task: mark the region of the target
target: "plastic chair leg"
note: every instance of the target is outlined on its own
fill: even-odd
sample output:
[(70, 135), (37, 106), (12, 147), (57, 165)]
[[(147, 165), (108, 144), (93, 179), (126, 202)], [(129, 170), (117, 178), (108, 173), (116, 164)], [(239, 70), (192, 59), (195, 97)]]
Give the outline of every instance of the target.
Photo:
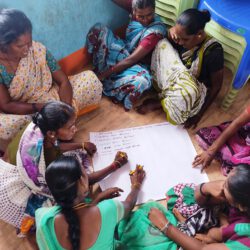
[(239, 91), (239, 89), (234, 89), (232, 86), (227, 94), (224, 98), (221, 104), (221, 108), (226, 111), (233, 103)]

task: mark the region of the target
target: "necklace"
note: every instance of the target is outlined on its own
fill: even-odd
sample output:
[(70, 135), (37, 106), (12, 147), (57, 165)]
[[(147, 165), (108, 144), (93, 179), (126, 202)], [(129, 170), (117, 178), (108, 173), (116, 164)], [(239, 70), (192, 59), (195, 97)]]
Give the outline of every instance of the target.
[(72, 207), (74, 208), (72, 209), (76, 210), (80, 209), (84, 207), (91, 206), (91, 204), (87, 204), (82, 202), (78, 204)]

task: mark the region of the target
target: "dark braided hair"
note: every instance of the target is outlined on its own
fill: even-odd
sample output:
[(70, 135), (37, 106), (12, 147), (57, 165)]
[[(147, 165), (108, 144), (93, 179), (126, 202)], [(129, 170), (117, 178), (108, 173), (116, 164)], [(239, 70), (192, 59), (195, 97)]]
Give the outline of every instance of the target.
[(207, 10), (200, 11), (200, 10), (191, 8), (184, 11), (177, 20), (176, 23), (184, 27), (186, 27), (185, 28), (187, 35), (192, 35), (197, 34), (200, 30), (204, 30), (206, 23), (210, 21), (211, 16), (209, 11)]
[(31, 22), (27, 16), (22, 12), (18, 10), (14, 9), (4, 9), (0, 10), (0, 51), (5, 52), (10, 44), (15, 41), (22, 35), (28, 32), (31, 33), (32, 31), (32, 26)]
[(45, 105), (41, 110), (40, 112), (35, 114), (35, 116), (33, 116), (33, 121), (40, 129), (44, 136), (46, 135), (48, 131), (55, 131), (63, 127), (70, 119), (74, 114), (74, 109), (69, 105), (65, 103), (58, 101), (52, 101), (45, 104)]
[(237, 166), (236, 166), (234, 171), (235, 171), (233, 175), (229, 177), (228, 182), (228, 187), (229, 191), (233, 198), (235, 202), (239, 204), (243, 207), (247, 209), (247, 213), (250, 218), (250, 169), (248, 165), (242, 164)]
[(133, 0), (132, 3), (132, 8), (133, 10), (138, 9), (144, 9), (150, 7), (154, 9), (155, 9), (155, 0)]
[(46, 170), (45, 177), (48, 186), (56, 202), (60, 205), (62, 209), (62, 213), (65, 217), (68, 224), (68, 232), (72, 247), (73, 250), (78, 250), (80, 247), (80, 226), (78, 218), (73, 208), (73, 203), (77, 196), (77, 181), (81, 178), (82, 174), (81, 167), (79, 163), (74, 157), (70, 156), (62, 156), (50, 164)]

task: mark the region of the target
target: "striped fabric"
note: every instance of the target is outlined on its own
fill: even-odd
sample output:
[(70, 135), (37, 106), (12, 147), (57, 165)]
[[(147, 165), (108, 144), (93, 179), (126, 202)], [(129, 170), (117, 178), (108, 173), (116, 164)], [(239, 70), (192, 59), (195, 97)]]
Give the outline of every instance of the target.
[(152, 57), (151, 67), (153, 78), (157, 83), (156, 88), (160, 90), (160, 94), (159, 95), (163, 109), (165, 112), (167, 117), (167, 121), (173, 124), (183, 124), (188, 118), (193, 116), (197, 114), (201, 108), (205, 100), (207, 90), (204, 84), (198, 82), (196, 79), (183, 64), (179, 56), (177, 51), (175, 50), (167, 39), (163, 39), (157, 45)]
[(177, 225), (178, 229), (184, 233), (190, 236), (194, 236), (198, 233), (203, 233), (209, 229), (213, 227), (215, 227), (219, 225), (218, 216), (216, 212), (217, 208), (213, 209), (205, 208), (201, 208), (198, 210), (184, 222)]

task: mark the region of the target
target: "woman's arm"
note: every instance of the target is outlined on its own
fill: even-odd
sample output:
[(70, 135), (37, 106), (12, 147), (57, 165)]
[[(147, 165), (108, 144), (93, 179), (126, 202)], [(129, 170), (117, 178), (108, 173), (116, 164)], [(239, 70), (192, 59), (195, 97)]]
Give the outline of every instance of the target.
[[(123, 203), (125, 211), (125, 216), (133, 209), (136, 203), (139, 191), (142, 183), (145, 176), (145, 171), (141, 168), (137, 166), (135, 171), (133, 175), (129, 175), (131, 176), (131, 190), (126, 199)], [(109, 199), (114, 198), (120, 196), (120, 192), (123, 192), (123, 190), (117, 187), (113, 187), (103, 191), (104, 192), (99, 193), (92, 203), (96, 204), (105, 199)]]
[(201, 119), (203, 115), (208, 108), (213, 102), (217, 96), (222, 86), (223, 80), (223, 69), (220, 70), (215, 72), (211, 74), (210, 79), (211, 83), (211, 87), (208, 92), (204, 103), (201, 109), (198, 114), (188, 119), (185, 123), (185, 128), (196, 128), (197, 125)]
[(207, 233), (208, 234), (197, 234), (196, 233), (195, 238), (207, 244), (223, 242), (223, 238), (222, 231), (223, 227), (213, 227), (212, 229), (211, 227)]
[(110, 174), (117, 170), (120, 166), (118, 163), (114, 162), (112, 163), (108, 166), (107, 167), (102, 169), (98, 171), (96, 171), (88, 175), (89, 180), (89, 184), (92, 185), (95, 183), (100, 181)]
[(118, 151), (116, 154), (114, 161), (107, 167), (98, 171), (92, 173), (88, 175), (90, 185), (95, 183), (103, 179), (110, 174), (118, 169), (124, 165), (128, 162), (128, 157), (126, 153)]
[(86, 150), (88, 154), (92, 156), (96, 151), (96, 145), (90, 142), (85, 142), (81, 143), (75, 142), (61, 142), (59, 146), (61, 151), (64, 152), (65, 152), (78, 149), (84, 149)]
[(102, 80), (110, 76), (111, 74), (116, 73), (116, 74), (121, 72), (126, 69), (134, 65), (145, 57), (150, 51), (139, 45), (130, 56), (129, 56), (112, 67), (98, 76), (100, 80)]
[(132, 174), (130, 174), (131, 188), (131, 190), (126, 199), (123, 203), (124, 205), (125, 211), (125, 215), (127, 215), (134, 207), (136, 203), (139, 192), (142, 184), (145, 177), (145, 171), (138, 165), (137, 164), (135, 172)]
[(58, 84), (59, 88), (59, 94), (60, 100), (70, 105), (72, 105), (72, 100), (73, 94), (72, 87), (68, 79), (68, 78), (62, 70), (59, 70), (52, 72), (52, 76), (54, 81)]
[(133, 11), (132, 10), (132, 0), (112, 0), (113, 2), (122, 8), (128, 11), (129, 12)]
[[(188, 236), (177, 229), (177, 228), (170, 224), (168, 224), (168, 221), (164, 214), (159, 210), (155, 208), (151, 208), (149, 215), (149, 218), (152, 224), (154, 225), (165, 234), (168, 238), (172, 240), (184, 249), (187, 250), (228, 250), (228, 249), (225, 244), (221, 243), (217, 243), (211, 244), (208, 245), (194, 238)], [(168, 225), (167, 227), (166, 229), (166, 225)]]
[(7, 89), (3, 84), (0, 84), (0, 108), (1, 112), (8, 114), (16, 114), (21, 115), (32, 114), (36, 112), (41, 110), (41, 108), (45, 105), (42, 103), (27, 103), (15, 101), (11, 100), (11, 98)]
[(174, 26), (172, 27), (168, 30), (167, 38), (172, 45), (177, 45), (179, 41), (179, 39), (176, 33), (176, 27)]
[(222, 133), (207, 150), (200, 154), (196, 156), (193, 165), (195, 167), (201, 164), (203, 169), (210, 165), (211, 162), (216, 154), (226, 142), (227, 141), (244, 125), (250, 121), (250, 114), (246, 111), (248, 110), (244, 110), (241, 114), (240, 116), (239, 116), (234, 120), (232, 122)]

